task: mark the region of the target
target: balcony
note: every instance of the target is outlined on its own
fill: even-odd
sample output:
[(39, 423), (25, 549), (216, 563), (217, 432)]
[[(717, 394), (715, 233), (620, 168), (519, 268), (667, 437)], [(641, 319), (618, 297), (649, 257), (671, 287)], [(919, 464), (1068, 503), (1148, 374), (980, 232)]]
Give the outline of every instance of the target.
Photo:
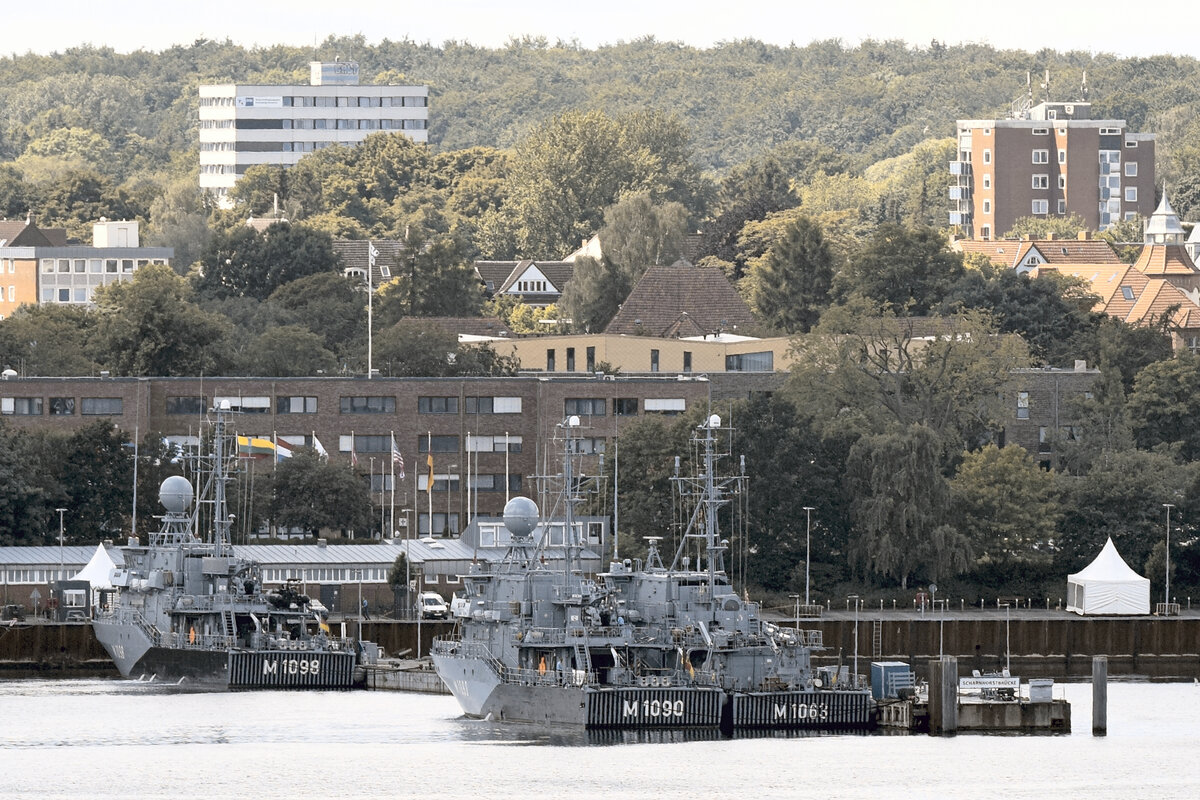
[(949, 163), (951, 175), (967, 175), (971, 174), (971, 166), (970, 162), (960, 161), (950, 162)]
[(949, 211), (949, 225), (960, 225), (969, 226), (972, 222), (972, 215), (970, 212), (954, 211)]
[(972, 189), (968, 186), (951, 186), (949, 189), (949, 197), (953, 200), (969, 200), (971, 197)]

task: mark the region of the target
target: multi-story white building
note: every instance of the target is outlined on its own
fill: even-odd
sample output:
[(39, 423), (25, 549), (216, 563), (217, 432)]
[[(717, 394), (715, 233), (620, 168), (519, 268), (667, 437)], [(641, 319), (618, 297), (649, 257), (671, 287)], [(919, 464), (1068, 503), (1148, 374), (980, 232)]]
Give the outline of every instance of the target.
[(204, 85), (199, 87), (200, 187), (225, 202), (228, 191), (250, 166), (262, 164), (291, 166), (307, 153), (337, 144), (355, 145), (374, 132), (401, 132), (417, 142), (427, 142), (429, 86), (360, 85), (358, 65), (353, 62), (311, 63), (311, 85), (260, 85), (238, 84)]

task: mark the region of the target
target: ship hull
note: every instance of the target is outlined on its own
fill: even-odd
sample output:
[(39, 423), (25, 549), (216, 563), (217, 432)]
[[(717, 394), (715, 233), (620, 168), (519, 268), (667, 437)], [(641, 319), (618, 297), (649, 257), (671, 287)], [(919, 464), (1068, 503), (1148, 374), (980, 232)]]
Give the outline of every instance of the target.
[(697, 730), (802, 730), (823, 731), (868, 729), (872, 726), (871, 699), (866, 691), (752, 692), (727, 692), (719, 688), (697, 686), (629, 687), (564, 686), (538, 682), (529, 684), (503, 682), (483, 659), (434, 654), (434, 664), (439, 674), (468, 717), (539, 724), (575, 726), (596, 730), (688, 729)]
[(227, 650), (154, 646), (147, 635), (137, 627), (99, 621), (93, 626), (98, 639), (112, 658), (122, 676), (216, 689), (344, 689), (361, 687), (364, 682), (355, 654), (348, 652), (293, 650)]

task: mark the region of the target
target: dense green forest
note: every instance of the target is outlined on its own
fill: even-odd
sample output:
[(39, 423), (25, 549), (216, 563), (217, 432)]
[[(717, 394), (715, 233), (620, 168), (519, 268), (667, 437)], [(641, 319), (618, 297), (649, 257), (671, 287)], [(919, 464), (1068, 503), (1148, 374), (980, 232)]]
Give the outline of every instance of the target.
[[(795, 592), (803, 564), (804, 506), (821, 497), (813, 545), (820, 585), (862, 592), (905, 590), (932, 581), (961, 594), (1009, 592), (1044, 598), (1112, 536), (1135, 568), (1162, 575), (1161, 502), (1178, 507), (1174, 588), (1200, 587), (1200, 471), (1200, 360), (1171, 354), (1168, 322), (1135, 329), (1092, 312), (1094, 300), (1078, 282), (1021, 276), (951, 252), (945, 243), (946, 195), (955, 119), (1000, 116), (1024, 89), (1026, 72), (1051, 73), (1055, 99), (1078, 99), (1084, 69), (1095, 113), (1159, 135), (1157, 170), (1181, 216), (1200, 215), (1200, 62), (1189, 58), (1120, 59), (1105, 55), (871, 42), (850, 49), (832, 41), (785, 48), (745, 40), (703, 50), (647, 38), (593, 50), (535, 40), (514, 41), (503, 49), (334, 38), (315, 48), (247, 48), (211, 41), (130, 55), (92, 48), (0, 59), (0, 212), (84, 236), (99, 216), (140, 219), (147, 242), (176, 248), (175, 268), (149, 268), (96, 294), (96, 309), (56, 306), (23, 309), (0, 322), (0, 362), (27, 375), (138, 375), (362, 373), (366, 365), (365, 293), (339, 272), (332, 237), (403, 240), (407, 269), (375, 295), (374, 363), (387, 375), (508, 375), (516, 364), (422, 325), (423, 316), (495, 313), (519, 332), (534, 319), (528, 308), (486, 300), (469, 267), (473, 258), (559, 258), (598, 232), (605, 255), (580, 261), (560, 309), (580, 331), (602, 328), (646, 267), (678, 258), (688, 232), (704, 230), (699, 264), (721, 269), (747, 299), (766, 333), (793, 334), (804, 361), (782, 391), (730, 408), (755, 484), (751, 544), (739, 543), (739, 564), (764, 591)], [(357, 59), (365, 81), (430, 84), (430, 146), (389, 134), (311, 154), (293, 168), (253, 168), (234, 188), (235, 209), (215, 209), (197, 189), (197, 85), (212, 82), (304, 83), (309, 60)], [(74, 433), (20, 432), (0, 424), (0, 542), (35, 542), (53, 536), (55, 506), (102, 515), (75, 529), (85, 541), (127, 526), (133, 458), (117, 433), (92, 427)], [(1103, 370), (1093, 396), (1072, 412), (1079, 422), (1055, 472), (1042, 472), (1024, 451), (992, 445), (1003, 426), (998, 379), (1017, 367), (1072, 364), (1079, 357)], [(673, 426), (655, 418), (639, 421), (622, 450), (622, 470), (646, 479), (622, 491), (623, 520), (638, 534), (664, 529), (664, 485), (673, 455), (686, 450), (686, 416)], [(939, 316), (962, 333), (911, 357), (903, 321), (922, 315)], [(149, 439), (143, 452), (141, 503), (165, 463)], [(257, 233), (244, 220), (267, 213), (278, 197), (290, 222)], [(286, 481), (260, 506), (290, 520)], [(110, 476), (76, 497), (68, 477), (81, 471)], [(1118, 242), (1140, 237), (1137, 223), (1107, 234)], [(318, 460), (295, 459), (295, 469), (321, 469)], [(901, 362), (873, 362), (878, 353), (903, 355)]]

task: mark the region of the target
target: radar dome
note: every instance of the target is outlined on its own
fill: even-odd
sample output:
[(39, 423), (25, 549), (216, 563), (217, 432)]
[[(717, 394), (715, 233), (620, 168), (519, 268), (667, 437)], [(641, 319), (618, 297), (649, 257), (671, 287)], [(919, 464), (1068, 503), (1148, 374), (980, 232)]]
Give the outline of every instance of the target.
[(529, 536), (535, 528), (539, 519), (539, 511), (537, 505), (529, 498), (519, 496), (511, 499), (506, 505), (503, 512), (503, 520), (506, 527), (516, 538), (523, 538)]
[(160, 487), (159, 498), (161, 503), (169, 513), (181, 513), (187, 510), (193, 500), (193, 487), (187, 479), (181, 476), (172, 476), (164, 480)]

